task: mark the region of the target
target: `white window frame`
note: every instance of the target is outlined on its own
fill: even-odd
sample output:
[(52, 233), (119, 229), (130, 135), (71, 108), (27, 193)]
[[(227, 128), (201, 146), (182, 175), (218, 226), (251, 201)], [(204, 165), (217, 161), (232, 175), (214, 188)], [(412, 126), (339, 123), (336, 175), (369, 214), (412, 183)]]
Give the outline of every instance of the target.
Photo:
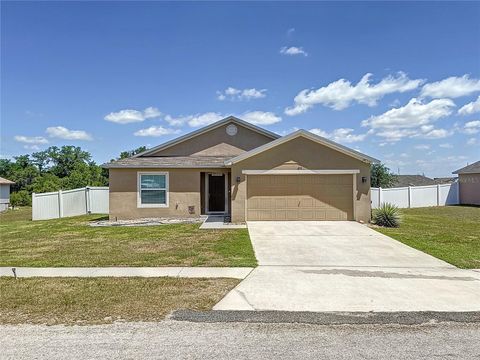
[[(169, 172), (152, 171), (150, 172), (137, 172), (137, 208), (165, 208), (169, 207)], [(166, 202), (165, 204), (142, 204), (141, 199), (141, 175), (165, 175), (165, 189), (144, 189), (147, 190), (165, 190), (166, 194), (165, 198)]]

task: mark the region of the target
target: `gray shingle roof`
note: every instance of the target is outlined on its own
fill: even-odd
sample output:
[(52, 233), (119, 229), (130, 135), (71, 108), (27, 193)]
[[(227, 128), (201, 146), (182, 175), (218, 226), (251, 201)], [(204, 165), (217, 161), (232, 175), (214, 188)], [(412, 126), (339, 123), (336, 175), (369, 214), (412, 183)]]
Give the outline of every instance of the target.
[(103, 164), (102, 167), (107, 168), (220, 168), (225, 167), (224, 162), (233, 156), (173, 156), (171, 157), (136, 157), (138, 158), (131, 157)]
[(476, 173), (480, 173), (480, 161), (478, 161), (476, 162), (471, 164), (464, 167), (453, 172), (453, 174), (463, 174)]
[(396, 179), (394, 185), (393, 183), (392, 187), (397, 187), (418, 186), (435, 185), (436, 183), (433, 179), (426, 177), (422, 175), (396, 175)]

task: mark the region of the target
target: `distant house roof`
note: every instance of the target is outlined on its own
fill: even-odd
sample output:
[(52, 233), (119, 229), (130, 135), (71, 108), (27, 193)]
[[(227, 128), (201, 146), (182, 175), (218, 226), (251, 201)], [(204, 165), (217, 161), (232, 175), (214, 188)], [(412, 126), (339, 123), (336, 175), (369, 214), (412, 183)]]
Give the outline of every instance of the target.
[(437, 178), (432, 179), (438, 184), (448, 184), (456, 182), (458, 179), (458, 177), (441, 177)]
[(14, 182), (4, 178), (0, 177), (0, 184), (14, 184)]
[(471, 174), (480, 173), (480, 161), (478, 161), (476, 162), (471, 164), (464, 167), (453, 172), (451, 173), (456, 174)]
[(434, 185), (437, 184), (435, 180), (422, 175), (398, 175), (394, 176), (396, 177), (395, 181), (392, 187), (397, 187), (418, 186)]
[(132, 157), (119, 160), (101, 165), (105, 168), (180, 168), (221, 168), (225, 167), (225, 161), (233, 157), (231, 156), (226, 157), (222, 156), (173, 156), (169, 157)]

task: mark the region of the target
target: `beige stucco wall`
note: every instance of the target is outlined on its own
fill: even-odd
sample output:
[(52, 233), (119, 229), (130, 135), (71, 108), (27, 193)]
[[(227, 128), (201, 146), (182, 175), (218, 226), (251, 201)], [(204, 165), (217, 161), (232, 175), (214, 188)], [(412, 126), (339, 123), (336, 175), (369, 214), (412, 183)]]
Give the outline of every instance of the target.
[(460, 203), (463, 204), (476, 205), (480, 205), (480, 174), (459, 174), (459, 180), (460, 186), (459, 190), (460, 194)]
[[(371, 213), (370, 186), (370, 164), (361, 161), (322, 145), (302, 137), (299, 137), (233, 165), (232, 168), (232, 186), (231, 190), (232, 202), (232, 222), (241, 222), (245, 221), (246, 176), (242, 174), (242, 170), (295, 169), (301, 167), (305, 169), (315, 170), (338, 169), (358, 169), (360, 172), (357, 176), (355, 200), (355, 220), (369, 221)], [(367, 183), (362, 183), (362, 177), (367, 177)], [(240, 183), (236, 182), (236, 177), (240, 177)]]
[(148, 156), (186, 156), (190, 155), (205, 156), (235, 156), (264, 144), (273, 140), (272, 138), (251, 130), (240, 125), (236, 125), (238, 130), (236, 135), (231, 136), (226, 133), (226, 127), (230, 124), (226, 124), (222, 126), (163, 150), (151, 154)]
[[(229, 169), (110, 169), (109, 173), (110, 181), (109, 190), (110, 219), (128, 219), (152, 217), (198, 217), (201, 213), (201, 185), (200, 176), (201, 172), (221, 172), (228, 173)], [(147, 172), (149, 171), (163, 171), (169, 173), (169, 206), (158, 208), (141, 208), (137, 207), (137, 180), (138, 172)], [(188, 206), (195, 206), (195, 214), (189, 214), (188, 210)]]

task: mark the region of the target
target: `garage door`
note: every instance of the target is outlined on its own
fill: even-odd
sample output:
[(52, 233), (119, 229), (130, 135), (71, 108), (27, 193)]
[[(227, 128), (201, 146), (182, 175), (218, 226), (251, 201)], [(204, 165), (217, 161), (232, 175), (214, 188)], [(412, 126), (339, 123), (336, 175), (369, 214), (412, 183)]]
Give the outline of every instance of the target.
[(251, 221), (258, 220), (353, 220), (353, 175), (247, 175), (247, 220)]

